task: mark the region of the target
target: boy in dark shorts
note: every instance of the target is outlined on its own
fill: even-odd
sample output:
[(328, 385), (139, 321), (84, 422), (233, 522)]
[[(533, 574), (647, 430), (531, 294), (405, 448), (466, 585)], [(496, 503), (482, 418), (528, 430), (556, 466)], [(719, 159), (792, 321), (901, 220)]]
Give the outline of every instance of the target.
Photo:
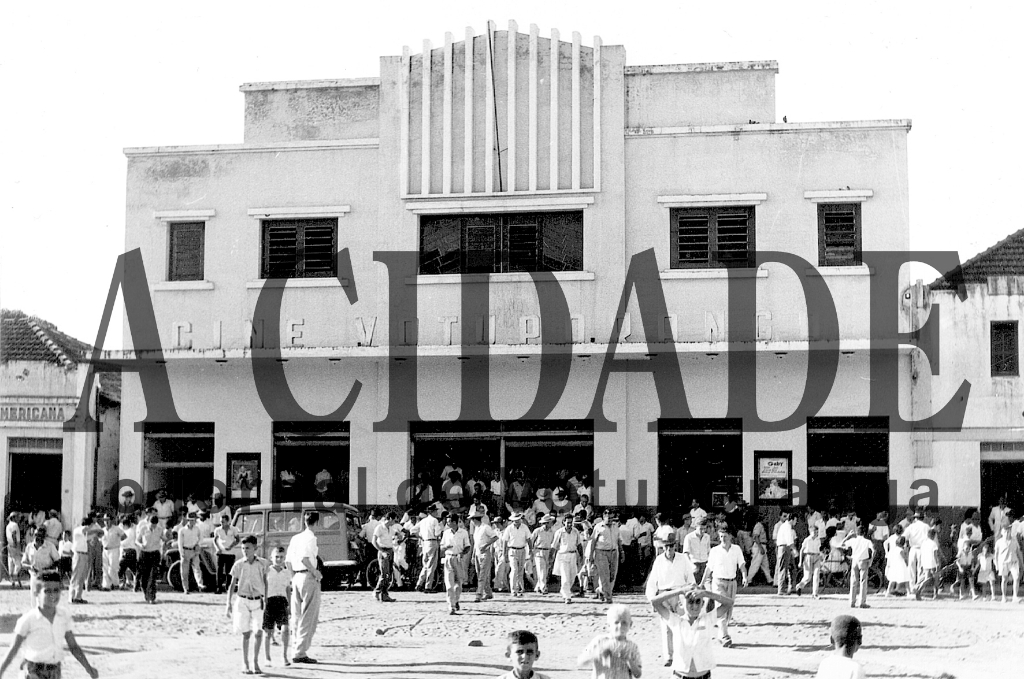
[(267, 569), (266, 578), (266, 604), (263, 617), (263, 628), (265, 632), (265, 652), (267, 662), (271, 661), (271, 646), (275, 627), (282, 631), (282, 646), (283, 662), (286, 666), (290, 665), (288, 652), (289, 634), (289, 605), (291, 593), (291, 581), (293, 574), (292, 570), (285, 562), (286, 549), (279, 545), (272, 552), (272, 565)]

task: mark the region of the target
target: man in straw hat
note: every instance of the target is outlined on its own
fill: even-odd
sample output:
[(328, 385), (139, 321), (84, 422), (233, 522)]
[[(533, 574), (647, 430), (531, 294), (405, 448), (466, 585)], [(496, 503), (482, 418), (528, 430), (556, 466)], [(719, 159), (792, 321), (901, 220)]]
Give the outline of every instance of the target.
[(510, 591), (513, 597), (522, 597), (524, 590), (525, 567), (526, 561), (526, 551), (532, 541), (529, 529), (523, 523), (523, 514), (517, 511), (510, 516), (510, 524), (505, 529), (503, 536), (505, 544), (505, 557), (510, 565), (511, 573)]
[(439, 543), (443, 533), (443, 529), (437, 517), (445, 509), (438, 501), (427, 507), (427, 516), (417, 523), (420, 538), (422, 561), (422, 566), (416, 586), (417, 590), (422, 592), (428, 589), (433, 590), (435, 585), (435, 575), (437, 570), (439, 553)]
[[(648, 578), (645, 593), (648, 600), (653, 601), (661, 593), (695, 585), (694, 568), (687, 555), (677, 551), (677, 536), (673, 533), (668, 533), (662, 541), (663, 550), (654, 560), (651, 572)], [(665, 618), (658, 617), (661, 624), (662, 655), (666, 666), (672, 665), (673, 649), (672, 630)], [(675, 614), (679, 614), (679, 596), (667, 598), (664, 604)]]
[(548, 594), (548, 581), (551, 559), (551, 551), (554, 535), (552, 527), (555, 522), (555, 517), (549, 513), (540, 518), (539, 525), (532, 534), (532, 544), (533, 556), (536, 573), (536, 580), (535, 591), (542, 594)]

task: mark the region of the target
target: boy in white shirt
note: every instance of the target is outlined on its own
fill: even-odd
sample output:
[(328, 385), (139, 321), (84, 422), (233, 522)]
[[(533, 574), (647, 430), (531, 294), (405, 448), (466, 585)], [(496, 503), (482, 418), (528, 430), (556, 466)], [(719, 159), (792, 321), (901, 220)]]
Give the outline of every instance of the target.
[(440, 549), (442, 556), (445, 583), (450, 611), (449, 615), (455, 615), (460, 609), (459, 600), (462, 592), (462, 588), (467, 579), (464, 567), (465, 563), (464, 558), (471, 548), (468, 533), (462, 528), (457, 514), (450, 514), (447, 521), (448, 525), (440, 541)]
[[(671, 630), (674, 648), (672, 664), (673, 676), (683, 678), (709, 677), (715, 663), (713, 652), (714, 603), (724, 606), (732, 605), (733, 600), (718, 594), (697, 588), (685, 587), (660, 593), (650, 602)], [(678, 598), (684, 602), (682, 615), (674, 613), (667, 602)]]
[(850, 601), (851, 607), (857, 608), (857, 597), (859, 588), (860, 608), (871, 608), (866, 602), (868, 577), (874, 551), (873, 543), (865, 537), (865, 526), (857, 524), (851, 535), (843, 544), (844, 549), (849, 549), (851, 558)]
[(937, 531), (933, 527), (927, 531), (927, 535), (920, 548), (920, 564), (921, 572), (919, 580), (914, 588), (915, 599), (921, 600), (921, 593), (926, 586), (931, 584), (933, 589), (932, 600), (937, 600), (939, 591), (939, 587), (936, 575), (938, 571), (939, 549), (936, 539)]
[(862, 642), (862, 635), (861, 624), (857, 618), (847, 615), (840, 615), (833, 620), (830, 631), (830, 637), (834, 647), (833, 653), (824, 659), (820, 665), (815, 679), (864, 679), (865, 675), (862, 666), (854, 660), (853, 656), (860, 647)]
[(285, 562), (286, 549), (282, 546), (277, 546), (272, 553), (272, 563), (266, 572), (266, 601), (263, 617), (263, 628), (265, 632), (265, 653), (267, 662), (271, 661), (270, 649), (274, 633), (275, 627), (281, 630), (283, 662), (285, 666), (291, 665), (288, 658), (289, 628), (289, 605), (291, 594), (291, 580), (294, 574), (291, 568)]

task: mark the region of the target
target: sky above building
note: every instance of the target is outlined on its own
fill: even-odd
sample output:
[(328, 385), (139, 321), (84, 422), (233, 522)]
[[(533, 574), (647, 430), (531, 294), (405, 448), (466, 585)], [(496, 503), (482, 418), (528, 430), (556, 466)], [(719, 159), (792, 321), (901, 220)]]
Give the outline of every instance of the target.
[[(503, 31), (511, 18), (523, 33), (535, 22), (544, 36), (556, 27), (566, 41), (578, 30), (586, 46), (599, 34), (605, 45), (624, 45), (629, 65), (777, 59), (776, 122), (912, 118), (909, 144), (911, 247), (922, 250), (955, 250), (965, 260), (1021, 227), (1005, 197), (1022, 185), (1021, 134), (1005, 118), (1015, 109), (1022, 56), (1017, 35), (1024, 9), (1013, 3), (938, 5), (921, 2), (788, 3), (604, 3), (548, 2), (347, 3), (343, 2), (17, 3), (6, 6), (0, 33), (0, 80), (5, 94), (3, 160), (0, 164), (0, 205), (4, 214), (0, 250), (0, 304), (45, 318), (74, 337), (94, 341), (117, 257), (124, 249), (126, 147), (242, 142), (244, 82), (378, 76), (380, 55), (399, 55), (404, 44), (421, 51), (424, 38), (442, 46), (447, 31), (460, 41), (467, 25), (483, 34), (490, 19)], [(119, 314), (104, 347), (121, 347)], [(932, 272), (923, 267), (915, 276), (931, 280)]]

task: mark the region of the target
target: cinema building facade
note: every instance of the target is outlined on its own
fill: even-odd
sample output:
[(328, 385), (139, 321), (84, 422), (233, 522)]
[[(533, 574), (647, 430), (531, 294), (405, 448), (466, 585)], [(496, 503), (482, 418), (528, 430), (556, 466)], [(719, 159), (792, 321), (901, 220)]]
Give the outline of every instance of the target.
[[(908, 250), (907, 120), (811, 123), (775, 121), (775, 61), (629, 66), (624, 47), (517, 31), (515, 24), (380, 60), (379, 78), (243, 84), (245, 124), (243, 144), (128, 149), (126, 250), (140, 249), (177, 413), (188, 424), (149, 421), (138, 374), (125, 374), (120, 470), (150, 493), (163, 486), (180, 496), (223, 481), (236, 502), (251, 484), (248, 500), (326, 499), (389, 506), (409, 498), (411, 478), (434, 486), (420, 497), (442, 494), (445, 468), (461, 468), (465, 485), (547, 488), (573, 477), (596, 488), (599, 504), (676, 507), (696, 497), (706, 508), (730, 494), (786, 501), (793, 479), (807, 483), (802, 502), (871, 511), (909, 501), (917, 475), (914, 433), (870, 409), (870, 286), (880, 278), (863, 253)], [(818, 353), (836, 356), (836, 373), (813, 412), (795, 413), (809, 378), (819, 374)], [(903, 419), (912, 419), (909, 349), (899, 351), (888, 387)], [(807, 305), (802, 285), (809, 280), (826, 289), (836, 308), (837, 331), (818, 302)], [(670, 379), (656, 380), (651, 373), (681, 375), (686, 405)], [(271, 318), (256, 308), (260, 299), (281, 301)], [(748, 379), (730, 398), (730, 368)], [(895, 316), (903, 283), (885, 294)], [(125, 323), (126, 356), (135, 356), (132, 333)], [(602, 379), (613, 346), (615, 369)]]

